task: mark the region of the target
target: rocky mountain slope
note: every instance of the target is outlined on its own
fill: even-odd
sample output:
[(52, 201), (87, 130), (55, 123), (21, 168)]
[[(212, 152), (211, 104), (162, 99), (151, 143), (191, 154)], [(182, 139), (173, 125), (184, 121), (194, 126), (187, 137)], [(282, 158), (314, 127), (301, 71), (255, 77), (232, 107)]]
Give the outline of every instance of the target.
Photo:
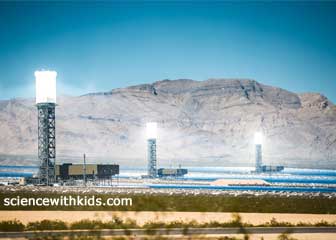
[[(315, 93), (296, 94), (276, 87), (267, 86), (251, 80), (221, 79), (210, 79), (206, 81), (183, 80), (167, 80), (99, 93), (93, 93), (76, 97), (58, 97), (57, 116), (57, 151), (58, 161), (79, 160), (83, 153), (86, 153), (90, 162), (116, 162), (124, 166), (145, 166), (146, 149), (145, 130), (145, 123), (149, 121), (157, 121), (159, 126), (158, 149), (158, 165), (165, 166), (181, 164), (185, 166), (254, 166), (253, 136), (255, 131), (262, 131), (264, 135), (264, 162), (268, 164), (282, 164), (289, 167), (336, 168), (336, 106), (322, 95)], [(21, 164), (28, 159), (36, 163), (37, 145), (37, 112), (33, 99), (15, 99), (0, 102), (0, 152), (2, 156), (0, 164)], [(20, 156), (20, 160), (15, 161), (13, 156)]]

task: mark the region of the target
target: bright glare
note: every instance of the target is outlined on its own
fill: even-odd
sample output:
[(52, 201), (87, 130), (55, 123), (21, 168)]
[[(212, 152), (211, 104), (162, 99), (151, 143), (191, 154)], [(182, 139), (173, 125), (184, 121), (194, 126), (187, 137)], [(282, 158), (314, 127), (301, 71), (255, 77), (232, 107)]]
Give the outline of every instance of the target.
[(261, 146), (263, 139), (263, 137), (261, 132), (256, 132), (254, 136), (254, 142), (257, 146), (258, 145), (260, 144)]
[(55, 71), (35, 71), (36, 87), (36, 103), (56, 103), (56, 82), (57, 72)]
[(148, 139), (156, 139), (157, 137), (157, 123), (155, 122), (150, 122), (146, 124), (147, 138)]

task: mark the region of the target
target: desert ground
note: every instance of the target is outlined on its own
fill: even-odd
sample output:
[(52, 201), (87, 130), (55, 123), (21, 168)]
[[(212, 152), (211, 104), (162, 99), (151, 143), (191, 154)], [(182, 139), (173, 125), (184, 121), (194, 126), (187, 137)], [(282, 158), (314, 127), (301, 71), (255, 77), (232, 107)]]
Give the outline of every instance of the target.
[[(129, 218), (134, 220), (140, 225), (152, 221), (172, 222), (173, 221), (190, 221), (194, 220), (198, 222), (208, 222), (212, 221), (227, 222), (232, 219), (232, 213), (202, 212), (153, 212), (115, 211), (0, 211), (0, 221), (17, 219), (26, 224), (33, 221), (38, 221), (46, 219), (53, 220), (61, 220), (69, 223), (84, 219), (108, 221), (112, 219), (112, 217), (117, 216), (124, 220)], [(329, 223), (336, 222), (336, 214), (290, 214), (268, 213), (239, 213), (243, 222), (255, 225), (269, 222), (272, 218), (276, 218), (280, 222), (289, 222), (294, 224), (302, 222), (309, 223), (314, 223), (322, 221), (331, 222)], [(291, 234), (290, 236), (298, 240), (315, 240), (336, 239), (336, 233), (301, 233), (299, 234)], [(169, 239), (217, 239), (225, 235), (204, 235), (199, 237), (195, 236), (186, 238), (185, 236), (169, 236)], [(258, 240), (262, 239), (267, 240), (277, 240), (279, 235), (280, 234), (252, 234), (250, 237), (251, 240)], [(242, 239), (242, 235), (228, 234), (224, 236), (235, 237)]]
[[(300, 234), (293, 234), (289, 235), (296, 240), (331, 240), (336, 239), (336, 234), (332, 233), (302, 233)], [(224, 236), (220, 235), (213, 235), (209, 236), (205, 235), (192, 237), (192, 239), (189, 235), (188, 237), (184, 236), (170, 236), (164, 239), (170, 239), (170, 240), (174, 239), (185, 240), (217, 240), (226, 236), (227, 237), (235, 237), (239, 239), (242, 239), (242, 235), (232, 234), (228, 234)], [(262, 240), (260, 239), (269, 240), (279, 240), (279, 234), (253, 234), (255, 235), (250, 235), (250, 236), (249, 240)], [(131, 237), (127, 238), (126, 236), (125, 240), (139, 240), (142, 238), (137, 238)], [(121, 239), (117, 237), (113, 238), (107, 237), (106, 240)], [(13, 238), (1, 238), (1, 240), (13, 240)], [(25, 238), (15, 238), (15, 240), (28, 240)], [(152, 239), (149, 237), (150, 238), (145, 238), (148, 240)]]
[[(84, 219), (108, 221), (114, 216), (117, 216), (124, 220), (128, 218), (135, 220), (140, 225), (152, 221), (172, 222), (173, 221), (190, 221), (194, 220), (198, 222), (208, 222), (212, 221), (227, 222), (232, 219), (232, 213), (210, 212), (149, 212), (145, 211), (141, 212), (127, 211), (0, 211), (0, 221), (15, 219), (19, 220), (24, 223), (43, 220), (45, 219), (54, 220), (58, 219), (63, 221), (70, 222), (78, 221)], [(269, 221), (273, 218), (280, 222), (289, 222), (294, 224), (302, 222), (307, 223), (314, 223), (322, 221), (332, 222), (336, 222), (336, 214), (292, 214), (270, 213), (239, 213), (243, 222), (255, 225), (261, 224)]]

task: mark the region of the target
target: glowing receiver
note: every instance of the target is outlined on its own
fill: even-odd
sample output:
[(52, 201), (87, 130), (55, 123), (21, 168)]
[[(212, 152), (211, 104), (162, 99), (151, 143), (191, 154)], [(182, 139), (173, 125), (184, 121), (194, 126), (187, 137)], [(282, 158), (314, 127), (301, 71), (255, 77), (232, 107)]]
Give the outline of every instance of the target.
[(260, 132), (256, 132), (254, 136), (254, 141), (255, 145), (262, 145), (263, 139), (262, 133)]
[(36, 104), (41, 103), (56, 103), (56, 82), (57, 72), (55, 71), (35, 71), (36, 87)]
[(147, 139), (156, 139), (157, 137), (157, 123), (155, 122), (149, 122), (148, 124), (147, 122), (146, 129), (147, 135)]

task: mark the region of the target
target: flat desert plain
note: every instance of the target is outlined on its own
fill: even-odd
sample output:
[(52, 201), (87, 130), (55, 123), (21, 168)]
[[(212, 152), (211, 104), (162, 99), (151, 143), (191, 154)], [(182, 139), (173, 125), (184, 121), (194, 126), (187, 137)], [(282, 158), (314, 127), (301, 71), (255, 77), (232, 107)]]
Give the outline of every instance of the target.
[[(45, 219), (54, 220), (61, 220), (67, 222), (75, 222), (84, 219), (108, 221), (112, 219), (113, 216), (117, 216), (124, 220), (129, 219), (135, 220), (140, 225), (141, 225), (147, 222), (156, 221), (168, 222), (177, 221), (182, 221), (187, 222), (193, 220), (200, 223), (213, 221), (226, 222), (232, 220), (232, 213), (212, 212), (155, 212), (143, 211), (139, 212), (131, 211), (0, 211), (0, 221), (17, 219), (24, 223), (43, 220)], [(271, 213), (239, 213), (243, 222), (255, 225), (262, 224), (268, 222), (274, 217), (279, 222), (288, 222), (295, 224), (302, 222), (305, 223), (311, 223), (313, 224), (321, 221), (325, 221), (331, 223), (336, 223), (336, 214), (293, 214)]]

